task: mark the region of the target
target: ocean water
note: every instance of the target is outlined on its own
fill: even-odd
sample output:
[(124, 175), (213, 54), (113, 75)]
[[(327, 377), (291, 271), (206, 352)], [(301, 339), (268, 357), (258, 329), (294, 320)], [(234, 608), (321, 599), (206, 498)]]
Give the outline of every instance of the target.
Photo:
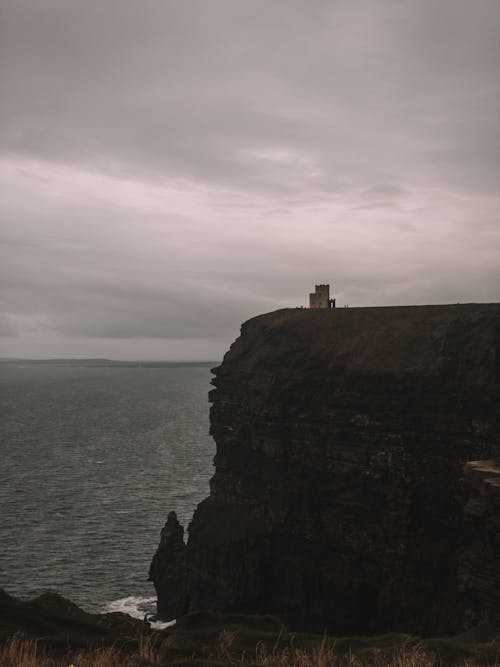
[(17, 596), (29, 598), (48, 590), (56, 591), (89, 611), (122, 610), (139, 617), (154, 610), (154, 588), (147, 578), (149, 566), (169, 510), (175, 510), (186, 528), (196, 506), (208, 493), (208, 481), (213, 472), (214, 441), (208, 434), (208, 394), (212, 363), (160, 365), (38, 364), (0, 362), (0, 587)]

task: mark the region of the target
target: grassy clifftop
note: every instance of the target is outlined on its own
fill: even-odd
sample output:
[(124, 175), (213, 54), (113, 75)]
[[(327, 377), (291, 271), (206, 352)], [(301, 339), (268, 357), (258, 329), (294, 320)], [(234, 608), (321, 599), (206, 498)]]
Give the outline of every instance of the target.
[(253, 371), (256, 366), (264, 367), (269, 364), (274, 367), (280, 362), (286, 363), (291, 369), (299, 368), (306, 359), (327, 365), (336, 365), (359, 371), (405, 373), (419, 372), (432, 373), (459, 355), (470, 365), (491, 371), (500, 329), (500, 304), (469, 304), (414, 306), (320, 309), (283, 309), (256, 317), (242, 324), (241, 336), (231, 347), (224, 359), (224, 365), (237, 363), (240, 370)]

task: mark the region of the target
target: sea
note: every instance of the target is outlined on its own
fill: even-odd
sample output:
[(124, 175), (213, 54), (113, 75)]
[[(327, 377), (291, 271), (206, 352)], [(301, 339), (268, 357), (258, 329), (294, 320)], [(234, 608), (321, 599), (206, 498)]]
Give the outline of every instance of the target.
[(153, 584), (147, 581), (149, 566), (169, 511), (174, 510), (186, 529), (198, 503), (208, 495), (216, 444), (209, 435), (209, 392), (212, 367), (218, 362), (188, 363), (115, 363), (104, 360), (44, 362), (0, 362), (0, 586), (11, 594), (28, 600), (46, 591), (55, 591), (90, 612), (122, 611), (139, 618), (154, 613), (156, 600)]

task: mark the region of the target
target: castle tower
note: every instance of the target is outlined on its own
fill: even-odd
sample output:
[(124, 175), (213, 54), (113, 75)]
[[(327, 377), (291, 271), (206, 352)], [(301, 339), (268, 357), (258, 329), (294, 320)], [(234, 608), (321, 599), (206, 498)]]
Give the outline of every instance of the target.
[(330, 288), (329, 284), (322, 284), (318, 285), (315, 285), (315, 292), (309, 295), (310, 308), (322, 308), (326, 309), (330, 308)]

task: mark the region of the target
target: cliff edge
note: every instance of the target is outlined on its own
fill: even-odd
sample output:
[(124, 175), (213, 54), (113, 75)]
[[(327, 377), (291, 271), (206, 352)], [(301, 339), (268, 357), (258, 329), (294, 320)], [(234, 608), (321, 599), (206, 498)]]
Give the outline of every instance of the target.
[[(185, 549), (175, 515), (171, 515), (149, 573), (158, 591), (158, 614), (172, 618), (193, 609), (209, 608), (217, 611), (276, 614), (294, 629), (357, 633), (397, 630), (427, 634), (456, 631), (472, 620), (495, 617), (498, 598), (476, 589), (498, 579), (497, 545), (485, 544), (480, 528), (471, 529), (470, 486), (463, 468), (468, 461), (500, 460), (500, 306), (496, 304), (315, 310), (286, 309), (257, 317), (243, 324), (240, 336), (214, 371), (210, 428), (217, 446), (209, 497), (195, 510)], [(484, 561), (490, 569), (483, 578), (476, 571)], [(486, 521), (494, 501), (489, 499), (481, 520)]]

